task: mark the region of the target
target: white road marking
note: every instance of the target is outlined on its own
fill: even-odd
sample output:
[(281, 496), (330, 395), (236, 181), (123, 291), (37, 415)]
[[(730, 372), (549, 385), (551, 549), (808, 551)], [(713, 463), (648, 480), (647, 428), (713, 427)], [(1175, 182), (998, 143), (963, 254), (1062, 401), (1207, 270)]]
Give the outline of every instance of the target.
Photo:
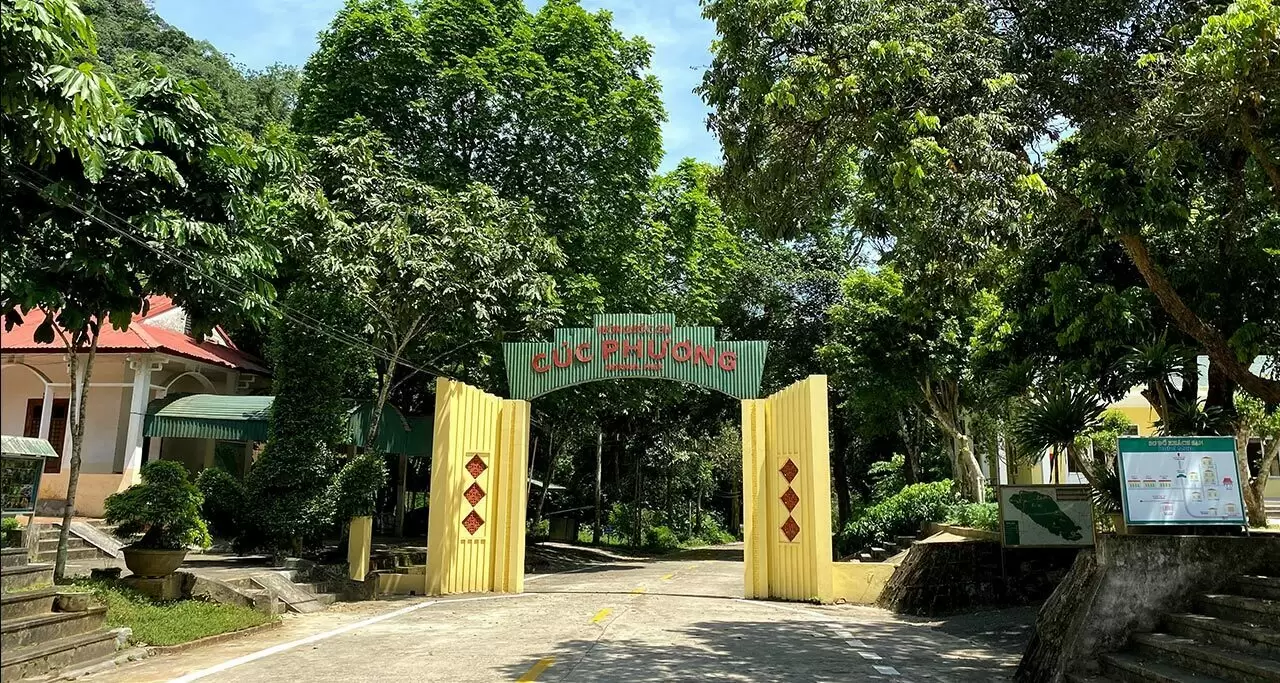
[(836, 637), (849, 639), (854, 637), (851, 631), (845, 630), (835, 630), (834, 633)]
[(869, 660), (880, 660), (882, 659), (879, 655), (874, 652), (868, 651), (858, 651), (858, 654), (863, 658)]
[(868, 647), (863, 640), (857, 639), (852, 639), (844, 641), (851, 647), (857, 649), (865, 649)]
[(569, 570), (565, 570), (543, 574), (538, 574), (530, 576), (526, 576), (524, 580), (526, 583), (542, 579), (547, 577), (570, 573), (574, 573), (588, 570), (603, 566), (608, 563), (597, 563)]
[(873, 668), (879, 673), (885, 675), (896, 676), (901, 675), (897, 669), (891, 666), (873, 665)]
[(277, 645), (172, 679), (169, 683), (188, 683), (223, 671), (301, 646), (321, 641), (339, 635), (356, 630), (433, 605), (515, 598), (534, 594), (507, 594), (448, 600), (432, 600), (411, 605), (335, 629)]

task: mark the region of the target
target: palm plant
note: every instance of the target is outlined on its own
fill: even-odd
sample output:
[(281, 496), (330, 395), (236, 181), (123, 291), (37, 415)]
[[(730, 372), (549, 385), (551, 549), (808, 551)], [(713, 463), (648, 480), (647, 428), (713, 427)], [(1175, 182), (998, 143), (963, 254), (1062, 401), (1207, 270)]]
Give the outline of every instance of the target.
[[(1052, 468), (1056, 476), (1058, 455), (1064, 451), (1076, 462), (1080, 462), (1077, 439), (1096, 430), (1102, 425), (1101, 415), (1106, 403), (1099, 395), (1083, 387), (1057, 383), (1025, 400), (1013, 417), (1011, 428), (1019, 452), (1030, 455), (1050, 451)], [(1081, 469), (1088, 481), (1094, 485), (1096, 475), (1094, 463), (1082, 463)]]
[(1153, 425), (1161, 436), (1204, 436), (1233, 434), (1232, 417), (1219, 406), (1206, 406), (1204, 402), (1199, 400), (1174, 400), (1170, 403), (1160, 418)]
[(1195, 350), (1190, 347), (1170, 341), (1167, 336), (1163, 334), (1150, 342), (1133, 348), (1122, 358), (1121, 362), (1126, 373), (1133, 383), (1146, 385), (1155, 396), (1148, 395), (1149, 399), (1154, 398), (1154, 403), (1158, 413), (1163, 416), (1167, 413), (1174, 401), (1172, 378), (1177, 377), (1185, 377), (1189, 371), (1192, 377), (1196, 376), (1195, 364), (1196, 360)]

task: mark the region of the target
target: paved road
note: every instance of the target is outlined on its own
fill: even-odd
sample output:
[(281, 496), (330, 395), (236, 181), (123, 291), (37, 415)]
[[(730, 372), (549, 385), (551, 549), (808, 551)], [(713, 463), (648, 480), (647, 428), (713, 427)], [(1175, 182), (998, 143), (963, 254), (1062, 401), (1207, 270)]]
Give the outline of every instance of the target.
[(324, 613), (292, 618), (281, 629), (188, 652), (157, 657), (93, 677), (91, 681), (136, 682), (172, 680), (300, 682), (333, 681), (672, 681), (1006, 681), (1017, 659), (1010, 649), (962, 638), (924, 623), (904, 621), (885, 611), (855, 606), (819, 606), (741, 600), (741, 548), (730, 546), (642, 562), (617, 562), (527, 579), (526, 594), (515, 596), (463, 596), (441, 600), (416, 599), (343, 605)]

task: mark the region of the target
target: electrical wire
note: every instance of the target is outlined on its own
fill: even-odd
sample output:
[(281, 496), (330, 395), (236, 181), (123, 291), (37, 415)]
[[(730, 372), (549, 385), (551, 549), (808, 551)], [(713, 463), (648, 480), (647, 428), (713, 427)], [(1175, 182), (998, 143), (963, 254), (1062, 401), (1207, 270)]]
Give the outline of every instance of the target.
[[(383, 350), (331, 327), (324, 323), (303, 313), (291, 310), (282, 303), (269, 301), (258, 293), (246, 288), (237, 287), (201, 269), (194, 259), (183, 254), (192, 261), (186, 262), (147, 242), (73, 203), (59, 200), (61, 204), (90, 220), (116, 233), (178, 266), (239, 296), (257, 300), (262, 306), (282, 318), (358, 350), (362, 350), (390, 364), (395, 364), (433, 377), (448, 376), (445, 372), (436, 368), (429, 369), (409, 362), (403, 359), (395, 359)], [(38, 193), (43, 193), (43, 189), (28, 179), (9, 172), (10, 177)], [(97, 208), (107, 215), (137, 231), (143, 232), (135, 225), (98, 204)], [(73, 189), (67, 188), (67, 192), (81, 202), (93, 205)], [(50, 184), (56, 182), (33, 169), (26, 170)], [(272, 284), (257, 274), (248, 273), (267, 285)], [(182, 251), (170, 245), (176, 251)]]

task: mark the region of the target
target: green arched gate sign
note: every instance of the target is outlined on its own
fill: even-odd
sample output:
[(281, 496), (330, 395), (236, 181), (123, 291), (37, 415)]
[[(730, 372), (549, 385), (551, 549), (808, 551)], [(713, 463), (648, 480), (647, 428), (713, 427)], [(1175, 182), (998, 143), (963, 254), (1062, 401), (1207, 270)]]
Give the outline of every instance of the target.
[(740, 399), (758, 398), (767, 346), (764, 341), (717, 341), (714, 327), (677, 327), (674, 314), (607, 314), (594, 316), (592, 328), (556, 328), (553, 342), (503, 343), (511, 398), (532, 399), (562, 388), (593, 381), (620, 378), (659, 378), (686, 382), (718, 391)]

